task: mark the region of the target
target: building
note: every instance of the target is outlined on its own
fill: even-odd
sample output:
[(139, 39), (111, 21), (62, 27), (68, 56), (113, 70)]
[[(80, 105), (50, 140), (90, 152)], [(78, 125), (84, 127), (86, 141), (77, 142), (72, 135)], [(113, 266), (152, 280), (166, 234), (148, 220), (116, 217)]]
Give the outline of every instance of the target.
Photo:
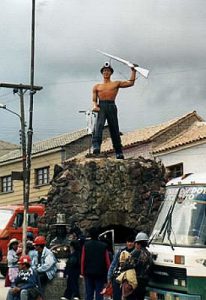
[(199, 172), (204, 172), (206, 169), (206, 122), (199, 122), (197, 121), (186, 130), (178, 135), (172, 139), (154, 148), (152, 153), (154, 157), (158, 157), (171, 173), (172, 177), (176, 177), (180, 175), (185, 174)]
[[(142, 156), (146, 158), (153, 158), (160, 159), (166, 168), (171, 174), (172, 177), (192, 172), (202, 172), (206, 167), (206, 161), (204, 158), (206, 155), (206, 124), (202, 118), (194, 111), (182, 116), (161, 124), (133, 131), (125, 134), (121, 137), (125, 158), (131, 158), (129, 157), (137, 158), (138, 156)], [(112, 145), (110, 139), (106, 139), (102, 145), (102, 151), (106, 153), (110, 156), (114, 155)]]
[(19, 145), (14, 144), (0, 140), (0, 156), (2, 156), (11, 151), (17, 149), (21, 148), (20, 147)]
[[(47, 194), (50, 187), (50, 182), (54, 174), (54, 169), (55, 165), (62, 165), (66, 159), (68, 159), (74, 156), (78, 153), (84, 151), (88, 152), (91, 144), (91, 135), (86, 134), (88, 130), (84, 129), (72, 133), (68, 133), (57, 136), (50, 139), (39, 142), (33, 144), (32, 151), (31, 179), (30, 186), (30, 203), (39, 201), (41, 199), (47, 197)], [(0, 157), (0, 205), (7, 204), (20, 204), (23, 200), (23, 184), (21, 180), (14, 180), (12, 176), (12, 172), (22, 172), (22, 153), (18, 145), (18, 149), (8, 152)], [(105, 127), (104, 134), (104, 138), (108, 136), (108, 131)]]
[[(122, 142), (125, 158), (136, 158), (140, 156), (147, 158), (160, 159), (172, 177), (179, 176), (183, 174), (194, 172), (202, 172), (206, 167), (206, 161), (204, 158), (206, 154), (206, 124), (202, 118), (194, 111), (182, 116), (161, 124), (133, 131), (122, 135)], [(37, 202), (43, 198), (46, 198), (50, 187), (50, 183), (54, 175), (54, 167), (58, 165), (62, 166), (66, 160), (84, 156), (88, 153), (91, 146), (91, 135), (88, 135), (86, 129), (72, 133), (68, 133), (43, 141), (34, 144), (32, 151), (31, 183), (30, 186), (30, 202)], [(23, 199), (23, 190), (22, 181), (12, 179), (12, 172), (16, 171), (18, 172), (22, 171), (22, 156), (20, 148), (0, 156), (0, 205), (22, 203)], [(106, 126), (104, 133), (104, 139), (102, 145), (102, 152), (106, 152), (109, 157), (115, 157), (108, 129)]]

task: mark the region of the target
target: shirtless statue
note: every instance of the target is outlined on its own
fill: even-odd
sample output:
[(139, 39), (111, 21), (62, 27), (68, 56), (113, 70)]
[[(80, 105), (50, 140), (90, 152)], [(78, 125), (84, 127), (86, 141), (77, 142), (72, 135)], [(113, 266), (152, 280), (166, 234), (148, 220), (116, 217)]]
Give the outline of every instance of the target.
[(125, 81), (111, 81), (110, 78), (114, 71), (109, 63), (105, 63), (105, 64), (100, 71), (103, 76), (103, 83), (96, 84), (93, 88), (93, 111), (98, 113), (97, 121), (95, 126), (94, 133), (92, 138), (92, 142), (93, 154), (99, 154), (101, 146), (102, 140), (102, 135), (105, 123), (106, 119), (107, 120), (109, 128), (113, 146), (116, 154), (116, 159), (125, 159), (122, 151), (122, 147), (119, 129), (117, 114), (117, 108), (115, 103), (115, 99), (117, 95), (120, 88), (125, 88), (133, 86), (135, 82), (136, 76), (136, 70), (133, 68), (131, 68), (131, 76), (129, 80)]

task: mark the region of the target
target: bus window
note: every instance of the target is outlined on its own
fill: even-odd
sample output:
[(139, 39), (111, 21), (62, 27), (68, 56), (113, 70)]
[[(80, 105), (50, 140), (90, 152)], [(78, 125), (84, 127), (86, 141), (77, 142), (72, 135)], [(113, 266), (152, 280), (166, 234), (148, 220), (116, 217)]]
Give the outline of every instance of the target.
[(36, 213), (30, 213), (28, 216), (28, 226), (35, 227), (37, 227), (38, 221), (38, 214)]
[(13, 227), (17, 228), (22, 227), (23, 221), (23, 213), (18, 213), (15, 218), (13, 225)]

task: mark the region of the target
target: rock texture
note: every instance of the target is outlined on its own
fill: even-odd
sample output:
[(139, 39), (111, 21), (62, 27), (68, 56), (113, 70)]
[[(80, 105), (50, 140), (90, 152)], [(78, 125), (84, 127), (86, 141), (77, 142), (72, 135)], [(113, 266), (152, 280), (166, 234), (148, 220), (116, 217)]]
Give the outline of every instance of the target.
[(157, 214), (157, 211), (161, 201), (160, 193), (164, 192), (164, 167), (158, 162), (140, 157), (137, 159), (120, 160), (103, 158), (99, 159), (84, 159), (67, 161), (64, 168), (52, 181), (46, 205), (46, 214), (45, 219), (41, 220), (41, 231), (46, 233), (50, 225), (56, 223), (56, 217), (57, 213), (66, 213), (66, 222), (70, 228), (74, 222), (78, 222), (79, 227), (84, 231), (94, 226), (106, 229), (116, 226), (121, 226), (138, 231), (143, 230), (149, 233), (152, 225)]

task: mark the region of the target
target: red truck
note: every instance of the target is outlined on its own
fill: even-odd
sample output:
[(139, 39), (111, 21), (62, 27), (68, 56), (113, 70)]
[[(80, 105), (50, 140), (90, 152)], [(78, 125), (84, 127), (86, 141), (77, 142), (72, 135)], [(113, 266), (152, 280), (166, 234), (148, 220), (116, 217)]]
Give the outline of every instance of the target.
[[(22, 239), (22, 229), (23, 221), (24, 209), (23, 205), (11, 205), (9, 206), (1, 206), (0, 209), (0, 272), (5, 276), (7, 269), (7, 258), (8, 244), (11, 239), (14, 238), (18, 239), (21, 243)], [(45, 209), (43, 205), (30, 205), (28, 212), (28, 225), (27, 232), (32, 232), (35, 238), (38, 233), (38, 228), (37, 226), (39, 217), (43, 216), (45, 212)]]

